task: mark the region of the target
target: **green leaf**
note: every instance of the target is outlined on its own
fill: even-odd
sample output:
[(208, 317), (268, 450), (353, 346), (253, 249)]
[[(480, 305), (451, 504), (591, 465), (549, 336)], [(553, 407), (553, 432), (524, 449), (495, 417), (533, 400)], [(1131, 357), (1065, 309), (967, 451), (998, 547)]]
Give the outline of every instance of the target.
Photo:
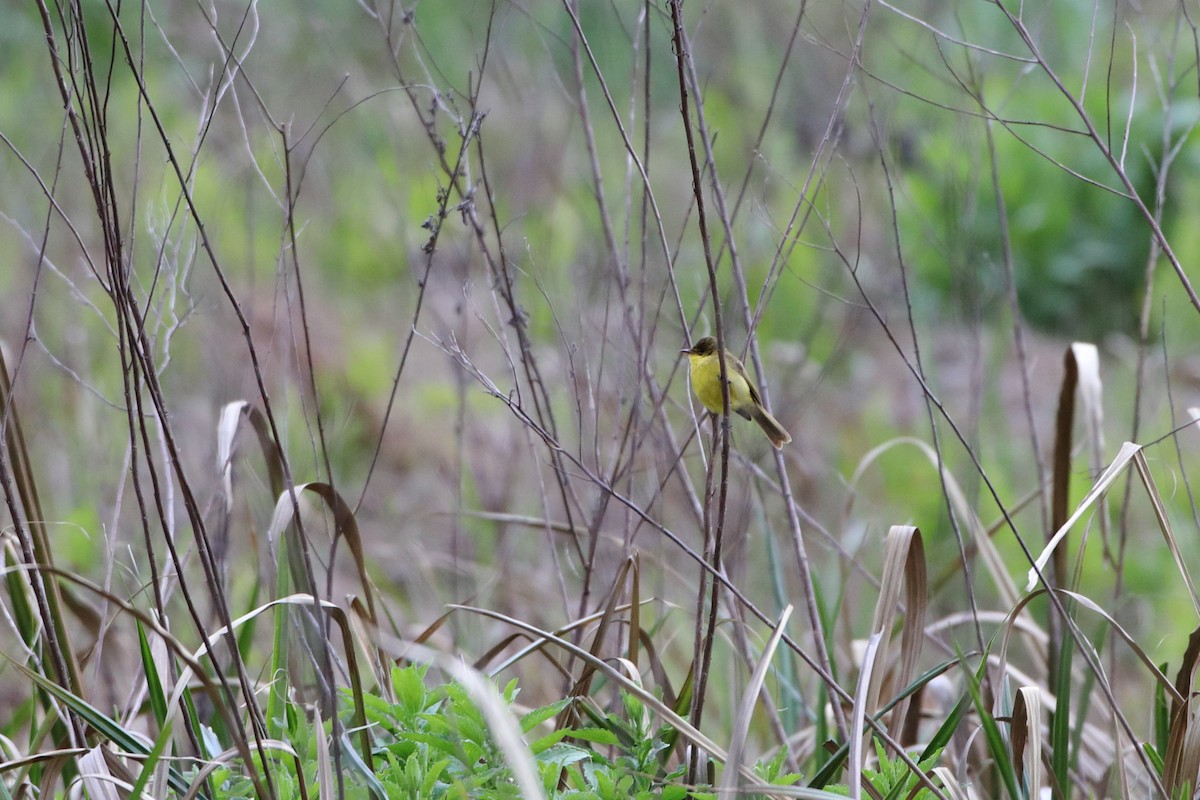
[(406, 712), (402, 717), (407, 718), (427, 710), (428, 704), (428, 695), (425, 684), (426, 666), (414, 666), (405, 668), (395, 668), (392, 673), (393, 689), (399, 706)]
[(560, 729), (536, 740), (529, 745), (531, 752), (536, 756), (558, 743), (564, 738), (572, 734), (570, 729)]
[(570, 734), (572, 738), (595, 743), (616, 746), (620, 741), (619, 737), (609, 729), (588, 727), (584, 728), (573, 729)]
[[(146, 676), (149, 700), (155, 720), (161, 731), (167, 712), (167, 705), (160, 678), (142, 620), (136, 619), (136, 628), (143, 669)], [(136, 793), (131, 796), (137, 797)]]
[(967, 686), (984, 732), (989, 751), (1001, 780), (1009, 796), (1015, 800), (1020, 800), (1021, 794), (1018, 788), (1015, 771), (1011, 761), (1008, 747), (996, 721), (982, 698), (980, 684), (981, 677), (987, 666), (986, 656), (982, 661), (977, 675), (964, 667)]
[[(57, 684), (34, 672), (18, 662), (9, 659), (12, 664), (40, 687), (69, 707), (101, 735), (129, 752), (148, 755), (150, 751), (141, 738), (133, 736), (118, 723), (88, 703)], [(171, 768), (168, 772), (168, 781), (173, 788), (182, 793), (187, 791), (189, 784), (177, 769)]]
[(564, 709), (573, 702), (573, 698), (567, 698), (531, 711), (522, 717), (520, 721), (520, 726), (522, 733), (528, 733), (543, 722), (556, 716)]

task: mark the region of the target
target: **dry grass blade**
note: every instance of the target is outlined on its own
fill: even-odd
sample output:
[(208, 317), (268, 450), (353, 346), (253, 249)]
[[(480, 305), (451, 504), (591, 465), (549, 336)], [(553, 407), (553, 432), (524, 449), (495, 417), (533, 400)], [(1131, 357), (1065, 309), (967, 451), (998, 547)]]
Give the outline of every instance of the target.
[[(1067, 518), (1069, 505), (1069, 487), (1071, 472), (1071, 455), (1076, 387), (1078, 375), (1077, 363), (1069, 348), (1064, 356), (1064, 373), (1059, 395), (1055, 427), (1055, 442), (1053, 460), (1050, 528), (1054, 530), (1060, 529)], [(1064, 559), (1059, 555), (1055, 560), (1057, 574), (1056, 583), (1061, 583), (1065, 572)]]
[(640, 591), (641, 567), (640, 553), (636, 552), (630, 556), (631, 563), (629, 627), (627, 637), (627, 658), (637, 672), (639, 663), (639, 644), (642, 637), (641, 616), (641, 595)]
[(992, 541), (987, 528), (978, 517), (958, 482), (946, 466), (940, 462), (937, 453), (927, 442), (911, 437), (898, 437), (873, 448), (860, 461), (850, 481), (851, 490), (845, 513), (849, 517), (850, 506), (856, 494), (855, 489), (866, 469), (883, 454), (894, 447), (904, 444), (916, 447), (937, 471), (940, 467), (941, 478), (955, 512), (966, 524), (972, 535), (972, 540), (997, 587), (1004, 607), (1010, 607), (1017, 602), (1020, 593), (1010, 575), (1004, 560)]
[(1100, 605), (1086, 596), (1079, 593), (1062, 590), (1057, 590), (1059, 594), (1077, 604), (1081, 607), (1089, 610), (1101, 617), (1129, 647), (1132, 653), (1137, 657), (1148, 674), (1152, 677), (1171, 695), (1173, 702), (1179, 702), (1182, 697), (1168, 679), (1158, 668), (1148, 653), (1140, 646), (1132, 635), (1106, 610)]
[[(44, 749), (34, 754), (22, 756), (17, 752), (15, 743), (10, 740), (0, 737), (0, 753), (3, 757), (0, 761), (0, 775), (13, 775), (0, 782), (0, 792), (16, 788), (16, 797), (35, 796), (25, 773), (30, 767), (37, 765), (51, 765), (57, 762), (65, 764), (82, 756), (87, 751), (82, 748)], [(0, 794), (0, 798), (8, 800), (7, 796)]]
[(465, 517), (509, 524), (521, 525), (536, 530), (548, 530), (560, 533), (569, 534), (575, 537), (586, 535), (586, 530), (578, 526), (573, 526), (565, 522), (526, 515), (465, 509), (458, 513)]
[[(312, 493), (321, 499), (334, 517), (335, 531), (334, 549), (338, 538), (344, 539), (352, 554), (366, 602), (370, 623), (377, 625), (377, 614), (375, 606), (373, 584), (366, 570), (364, 550), (356, 518), (351, 508), (342, 497), (330, 484), (323, 482), (312, 482), (295, 486), (294, 493), (285, 491), (277, 501), (268, 533), (268, 539), (273, 547), (285, 530), (291, 525), (299, 496), (305, 492)], [(330, 561), (331, 569), (333, 561), (332, 556)]]
[[(529, 639), (531, 642), (486, 671), (488, 675), (495, 676), (503, 672), (532, 653), (544, 650), (553, 640), (541, 637), (531, 637), (524, 632), (503, 638), (502, 643), (508, 643), (517, 638)], [(583, 626), (589, 625), (598, 620), (604, 615), (605, 611), (599, 611), (573, 621), (553, 631), (553, 636), (561, 637)], [(481, 657), (475, 666), (481, 670), (490, 663), (491, 659), (503, 649), (496, 645), (487, 651), (488, 659)], [(641, 643), (648, 653), (653, 653), (653, 646), (647, 632), (642, 630)], [(617, 612), (629, 611), (628, 603), (616, 607)], [(646, 598), (640, 602), (646, 604), (658, 602), (655, 598)], [(566, 675), (565, 669), (558, 667), (558, 661), (550, 660)], [(660, 663), (655, 658), (651, 664)]]
[(1135, 454), (1141, 450), (1141, 445), (1126, 441), (1114, 459), (1100, 476), (1072, 514), (1055, 533), (1042, 552), (1035, 561), (1035, 565), (1028, 571), (1026, 591), (1031, 591), (1037, 585), (1039, 573), (1043, 572), (1049, 559), (1058, 545), (1078, 519), (1102, 498), (1112, 484), (1133, 458)]
[(1077, 342), (1071, 345), (1069, 352), (1074, 361), (1077, 374), (1077, 389), (1082, 408), (1087, 443), (1090, 454), (1089, 465), (1091, 469), (1097, 472), (1102, 468), (1105, 445), (1103, 429), (1103, 397), (1098, 348), (1094, 344)]
[(1162, 783), (1170, 797), (1176, 797), (1182, 790), (1193, 791), (1200, 776), (1200, 733), (1193, 723), (1195, 696), (1193, 691), (1197, 666), (1200, 661), (1200, 627), (1191, 633), (1175, 682), (1176, 696), (1172, 703), (1166, 750), (1163, 756)]
[[(906, 687), (915, 671), (923, 638), (927, 611), (927, 572), (922, 537), (918, 528), (911, 526), (892, 526), (886, 537), (880, 590), (871, 627), (872, 634), (881, 636), (876, 667), (871, 678), (866, 698), (866, 712), (872, 714), (878, 712), (884, 679), (887, 675), (891, 636), (899, 612), (901, 587), (905, 588), (905, 619), (898, 666), (892, 675), (892, 687)], [(896, 703), (888, 726), (889, 734), (895, 738), (903, 728), (910, 698), (906, 697)]]
[(864, 653), (852, 711), (849, 758), (849, 773), (848, 777), (849, 795), (853, 800), (860, 800), (865, 779), (863, 773), (865, 766), (865, 719), (871, 713), (868, 705), (868, 699), (881, 643), (885, 637), (881, 633), (875, 632), (868, 639)]
[(244, 400), (227, 403), (222, 409), (217, 428), (217, 463), (222, 482), (223, 495), (226, 511), (231, 513), (233, 504), (233, 486), (232, 481), (234, 446), (241, 421), (245, 419), (249, 421), (256, 435), (267, 466), (272, 496), (277, 496), (283, 492), (283, 478), (282, 457), (271, 436), (267, 419), (261, 411)]
[[(193, 800), (202, 790), (208, 777), (219, 769), (227, 767), (236, 762), (240, 753), (235, 749), (228, 749), (214, 756), (208, 757), (200, 770), (196, 773), (188, 790), (180, 800)], [(289, 756), (294, 760), (298, 760), (298, 754), (288, 742), (272, 739), (263, 739), (261, 744), (264, 751), (277, 751)]]
[[(663, 701), (672, 708), (678, 707), (678, 697), (674, 690), (665, 666), (659, 654), (649, 631), (642, 629), (639, 636), (641, 647), (645, 650), (649, 664), (650, 671), (663, 695)], [(642, 602), (650, 602), (649, 598)]]
[(1086, 440), (1091, 457), (1089, 466), (1097, 472), (1101, 469), (1104, 447), (1102, 397), (1102, 385), (1099, 369), (1099, 355), (1095, 344), (1075, 342), (1064, 353), (1064, 374), (1056, 423), (1056, 435), (1054, 481), (1054, 522), (1056, 528), (1065, 520), (1067, 505), (1067, 491), (1070, 474), (1070, 460), (1076, 397), (1082, 406)]
[[(614, 621), (619, 607), (618, 602), (625, 579), (636, 562), (632, 556), (625, 560), (615, 576), (602, 614), (596, 627), (589, 652), (599, 660), (610, 624)], [(569, 693), (573, 697), (587, 696), (590, 691), (591, 680), (595, 673), (594, 668), (586, 664)], [(557, 721), (557, 727), (571, 727), (577, 719), (579, 712), (574, 703), (564, 708)], [(631, 642), (631, 648), (636, 648), (637, 644), (636, 639)], [(631, 588), (637, 588), (635, 583)]]
[[(580, 647), (547, 631), (538, 628), (518, 619), (488, 609), (459, 605), (450, 607), (506, 623), (553, 644), (592, 666), (626, 691), (634, 695), (645, 705), (658, 713), (665, 723), (674, 727), (680, 735), (689, 740), (716, 760), (723, 763), (727, 761), (727, 751), (686, 720), (652, 693), (647, 691), (636, 682), (629, 679), (619, 670)], [(751, 773), (746, 776), (753, 780), (755, 776)]]
[(790, 604), (784, 608), (765, 647), (748, 684), (743, 693), (733, 725), (733, 734), (729, 750), (729, 758), (719, 792), (720, 798), (734, 798), (740, 790), (739, 770), (753, 712), (768, 671), (794, 608)]
[[(31, 791), (30, 795), (36, 797), (51, 796), (52, 787), (56, 784), (67, 766), (74, 763), (70, 757), (64, 755), (52, 758), (46, 766), (36, 792)], [(67, 751), (60, 750), (56, 752), (62, 753)]]
[[(1103, 439), (1101, 429), (1101, 388), (1098, 353), (1094, 344), (1072, 343), (1064, 355), (1064, 371), (1056, 416), (1049, 529), (1042, 533), (1049, 538), (1052, 531), (1069, 531), (1065, 524), (1068, 514), (1072, 468), (1072, 454), (1077, 395), (1082, 405), (1092, 474), (1099, 473), (1103, 455)], [(1062, 719), (1056, 707), (1051, 724), (1054, 783), (1065, 782), (1068, 762), (1064, 734), (1069, 721), (1069, 695), (1071, 661), (1070, 652), (1063, 653), (1067, 642), (1063, 609), (1054, 601), (1047, 613), (1046, 624), (1050, 635), (1047, 651), (1047, 674), (1051, 676), (1049, 689), (1065, 701)], [(1050, 566), (1041, 576), (1050, 586), (1072, 587), (1066, 546), (1057, 546), (1051, 551)], [(1103, 495), (1098, 495), (1100, 525), (1103, 539), (1107, 540), (1107, 515), (1104, 508)], [(1082, 542), (1079, 548), (1082, 554), (1085, 546)], [(1020, 773), (1020, 760), (1016, 764)]]
[[(1083, 722), (1078, 755), (1078, 772), (1099, 781), (1105, 771), (1114, 763), (1113, 754), (1129, 746), (1140, 748), (1140, 743), (1132, 738), (1122, 726), (1116, 724), (1122, 711), (1113, 705), (1104, 709), (1121, 735), (1114, 736), (1102, 727), (1087, 722)], [(1124, 628), (1099, 604), (1082, 594), (1061, 589), (1055, 590), (1063, 602), (1070, 602), (1099, 616), (1126, 644), (1145, 670), (1163, 689), (1176, 706), (1183, 698), (1176, 686), (1158, 669), (1153, 660), (1137, 643), (1133, 636)], [(1009, 613), (1001, 628), (1003, 634), (998, 648), (989, 659), (999, 672), (1014, 681), (1034, 685), (1032, 677), (1008, 664), (1007, 655), (1013, 629), (1022, 624), (1024, 608), (1048, 590), (1038, 589), (1024, 597)], [(1057, 698), (1043, 686), (1040, 704), (1052, 713), (1058, 710)], [(1107, 690), (1102, 694), (1111, 701), (1112, 689), (1105, 674), (1101, 671), (1096, 677)], [(1125, 766), (1118, 757), (1118, 768), (1123, 773)], [(1081, 640), (1084, 646), (1092, 647), (1086, 640)], [(1121, 742), (1123, 736), (1127, 743), (1123, 746)], [(1083, 680), (1077, 675), (1075, 681)]]
[(347, 616), (354, 642), (367, 660), (372, 670), (377, 692), (392, 699), (391, 672), (390, 666), (381, 658), (377, 644), (378, 634), (376, 627), (370, 620), (368, 611), (357, 596), (350, 596), (348, 600), (349, 612)]
[[(1173, 703), (1181, 702), (1183, 696), (1160, 671), (1146, 652), (1139, 646), (1134, 638), (1101, 606), (1086, 596), (1079, 593), (1059, 589), (1055, 591), (1062, 596), (1097, 614), (1126, 642), (1150, 675), (1171, 695)], [(1007, 665), (1007, 655), (1012, 631), (1020, 626), (1021, 615), (1027, 605), (1047, 590), (1040, 589), (1025, 596), (1009, 613), (1002, 627), (1003, 634), (999, 648), (991, 657), (1002, 673), (1009, 675), (1015, 679), (1025, 679), (1024, 674)], [(1054, 698), (1048, 695), (1045, 701), (1053, 711)]]
[(1030, 798), (1041, 797), (1042, 734), (1041, 723), (1041, 691), (1036, 687), (1025, 686), (1018, 690), (1014, 703), (1012, 721), (1012, 759), (1019, 782), (1024, 783)]
[(975, 796), (971, 790), (962, 786), (952, 772), (947, 767), (935, 767), (932, 771), (933, 775), (939, 779), (946, 790), (951, 800), (973, 800)]
[(317, 776), (318, 797), (335, 797), (335, 790), (333, 777), (334, 771), (329, 746), (319, 708), (314, 711), (313, 730), (315, 742), (315, 756)]
[[(516, 642), (528, 641), (529, 637), (521, 631), (503, 637), (489, 648), (473, 662), (472, 667), (482, 672), (487, 670), (488, 665), (500, 654), (504, 652)], [(568, 680), (570, 676), (564, 667), (558, 665), (559, 673)], [(419, 637), (413, 640), (419, 643), (424, 643), (425, 639)], [(526, 648), (522, 648), (523, 652), (531, 652)]]
[[(352, 639), (351, 624), (340, 607), (307, 594), (293, 594), (264, 604), (233, 620), (228, 628), (222, 627), (206, 636), (204, 645), (185, 658), (187, 665), (180, 675), (168, 704), (168, 716), (162, 725), (172, 724), (175, 715), (180, 707), (180, 701), (193, 675), (198, 675), (200, 657), (213, 649), (227, 631), (233, 631), (268, 611), (283, 606), (311, 607), (318, 606), (334, 621), (342, 634), (343, 650), (347, 663), (345, 669), (350, 681), (350, 693), (354, 702), (355, 721), (359, 731), (363, 758), (369, 770), (372, 763), (369, 733), (366, 729), (365, 716), (357, 657), (351, 643)], [(332, 654), (332, 641), (329, 645)]]
[(1158, 524), (1177, 567), (1187, 588), (1198, 617), (1200, 617), (1200, 598), (1185, 563), (1168, 514), (1145, 459), (1143, 452), (1139, 451), (1134, 455), (1134, 462), (1137, 472), (1150, 499)]
[(101, 745), (89, 750), (78, 761), (80, 776), (87, 794), (93, 800), (119, 800), (120, 796), (116, 788), (116, 779), (109, 770)]

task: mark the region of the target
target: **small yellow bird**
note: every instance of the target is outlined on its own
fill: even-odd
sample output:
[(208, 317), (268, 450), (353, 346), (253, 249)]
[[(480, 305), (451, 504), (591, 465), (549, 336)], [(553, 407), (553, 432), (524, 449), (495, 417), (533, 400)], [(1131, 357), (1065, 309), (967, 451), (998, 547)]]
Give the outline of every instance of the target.
[[(753, 420), (760, 426), (777, 449), (791, 441), (791, 437), (783, 427), (764, 407), (757, 389), (741, 362), (729, 352), (725, 351), (726, 372), (729, 384), (730, 410), (749, 420)], [(689, 357), (692, 388), (698, 398), (708, 411), (718, 415), (724, 410), (720, 377), (720, 364), (716, 338), (704, 337), (696, 342), (692, 348), (680, 350)]]

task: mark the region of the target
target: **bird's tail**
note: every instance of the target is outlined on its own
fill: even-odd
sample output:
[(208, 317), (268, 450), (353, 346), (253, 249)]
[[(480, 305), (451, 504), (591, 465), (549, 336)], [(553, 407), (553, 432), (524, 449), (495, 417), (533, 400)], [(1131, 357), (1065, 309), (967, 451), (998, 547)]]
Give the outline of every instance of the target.
[(772, 415), (760, 406), (752, 408), (753, 419), (764, 431), (775, 448), (781, 449), (782, 445), (792, 440), (790, 435)]

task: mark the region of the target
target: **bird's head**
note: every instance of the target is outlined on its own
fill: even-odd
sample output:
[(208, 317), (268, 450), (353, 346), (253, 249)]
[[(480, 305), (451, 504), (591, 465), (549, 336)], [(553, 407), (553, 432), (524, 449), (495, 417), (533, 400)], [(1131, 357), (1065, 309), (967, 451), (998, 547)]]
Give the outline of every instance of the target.
[(706, 336), (697, 341), (692, 348), (680, 351), (691, 356), (703, 357), (711, 355), (717, 352), (717, 342), (715, 338), (710, 336)]

